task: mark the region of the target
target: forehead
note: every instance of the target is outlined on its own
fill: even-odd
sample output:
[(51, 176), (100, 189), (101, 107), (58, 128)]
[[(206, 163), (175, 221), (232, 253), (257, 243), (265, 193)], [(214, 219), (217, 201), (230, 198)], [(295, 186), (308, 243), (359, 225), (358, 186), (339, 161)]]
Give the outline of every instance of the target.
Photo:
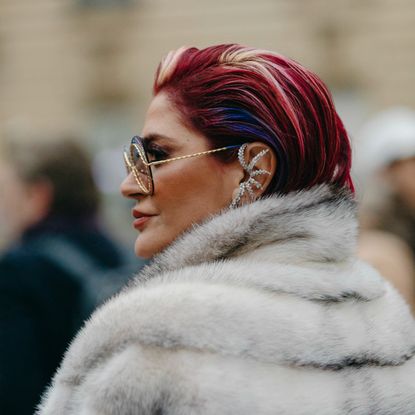
[(186, 145), (190, 147), (200, 147), (201, 142), (207, 145), (207, 140), (203, 135), (192, 129), (191, 129), (183, 122), (182, 115), (165, 93), (160, 93), (155, 96), (151, 102), (146, 115), (142, 132), (142, 136), (145, 138), (149, 136), (160, 136), (167, 137), (176, 144), (181, 145)]

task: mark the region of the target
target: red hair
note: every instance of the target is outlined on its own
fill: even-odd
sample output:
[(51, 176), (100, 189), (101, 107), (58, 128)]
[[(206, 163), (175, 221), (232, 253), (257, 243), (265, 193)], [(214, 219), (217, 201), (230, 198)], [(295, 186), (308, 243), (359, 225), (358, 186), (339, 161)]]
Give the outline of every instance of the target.
[(294, 190), (305, 189), (320, 183), (327, 183), (354, 190), (350, 174), (351, 160), (351, 147), (347, 133), (336, 111), (329, 91), (322, 81), (314, 74), (296, 62), (272, 52), (244, 47), (236, 44), (214, 46), (199, 50), (195, 48), (181, 48), (168, 54), (157, 69), (153, 91), (155, 95), (162, 91), (166, 92), (190, 127), (202, 133), (211, 143), (212, 147), (258, 141), (264, 142), (272, 148), (277, 158), (277, 171), (265, 194), (286, 193)]

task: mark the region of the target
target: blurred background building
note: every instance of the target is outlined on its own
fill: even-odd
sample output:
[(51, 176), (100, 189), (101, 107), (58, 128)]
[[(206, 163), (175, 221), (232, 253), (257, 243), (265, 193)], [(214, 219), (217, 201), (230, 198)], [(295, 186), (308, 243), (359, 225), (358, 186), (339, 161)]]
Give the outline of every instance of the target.
[[(103, 196), (102, 220), (107, 231), (131, 247), (137, 233), (131, 226), (130, 203), (119, 195), (118, 186), (125, 174), (121, 151), (133, 135), (140, 133), (146, 109), (149, 104), (154, 73), (161, 58), (170, 50), (183, 45), (202, 47), (213, 44), (234, 42), (279, 52), (300, 62), (315, 72), (326, 82), (333, 93), (338, 110), (353, 139), (361, 170), (371, 169), (375, 180), (365, 187), (372, 189), (362, 211), (359, 254), (380, 270), (398, 289), (415, 312), (415, 65), (415, 0), (0, 0), (0, 156), (7, 154), (2, 144), (16, 138), (29, 141), (60, 140), (63, 134), (83, 138), (83, 143), (93, 156), (95, 177)], [(53, 268), (21, 280), (7, 270), (1, 276), (9, 288), (3, 291), (3, 320), (9, 319), (7, 342), (0, 343), (14, 352), (15, 361), (9, 358), (9, 351), (0, 353), (17, 379), (15, 389), (20, 395), (22, 388), (17, 367), (26, 372), (33, 363), (32, 373), (39, 377), (39, 358), (20, 358), (20, 352), (35, 356), (36, 344), (45, 356), (54, 358), (46, 377), (35, 386), (42, 388), (59, 360), (66, 341), (76, 331), (63, 322), (72, 315), (64, 308), (75, 309), (76, 305), (65, 285), (66, 279)], [(25, 192), (19, 193), (17, 175), (3, 175), (0, 162), (0, 258), (12, 238), (5, 233), (12, 221), (2, 210), (2, 202), (12, 214), (29, 205)], [(30, 337), (32, 332), (12, 320), (16, 316), (25, 321), (27, 315), (48, 335)], [(62, 319), (56, 327), (65, 327), (65, 338), (57, 336), (53, 352), (39, 342), (45, 339), (49, 342), (57, 319)], [(31, 304), (40, 304), (43, 297), (47, 299), (36, 315)], [(16, 298), (10, 297), (8, 289), (14, 284), (18, 289)], [(359, 191), (364, 180), (356, 174), (356, 186)], [(33, 405), (40, 389), (35, 391), (31, 402), (17, 402)], [(30, 292), (32, 280), (39, 286)], [(56, 154), (67, 153), (67, 166), (70, 152), (63, 150)], [(71, 185), (75, 189), (78, 196), (81, 186)], [(389, 112), (395, 106), (403, 109)], [(22, 311), (16, 307), (23, 301)]]
[(333, 91), (339, 111), (352, 135), (369, 115), (395, 105), (415, 106), (415, 1), (406, 0), (165, 0), (0, 0), (0, 127), (7, 130), (33, 129), (50, 132), (66, 129), (79, 132), (88, 139), (87, 146), (96, 153), (97, 176), (109, 202), (107, 211), (109, 224), (117, 231), (129, 228), (129, 220), (124, 220), (115, 206), (122, 202), (116, 193), (121, 174), (119, 148), (135, 133), (139, 132), (150, 97), (153, 74), (160, 58), (170, 50), (182, 45), (206, 46), (215, 43), (235, 42), (278, 51), (299, 61), (320, 75)]

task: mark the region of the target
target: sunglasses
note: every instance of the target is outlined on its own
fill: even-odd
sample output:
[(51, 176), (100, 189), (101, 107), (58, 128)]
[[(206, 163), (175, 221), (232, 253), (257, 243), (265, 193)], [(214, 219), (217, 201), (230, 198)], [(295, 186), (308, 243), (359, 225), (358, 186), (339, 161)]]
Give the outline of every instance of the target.
[(151, 195), (154, 193), (154, 184), (151, 166), (155, 166), (167, 163), (173, 161), (186, 159), (214, 153), (230, 149), (238, 148), (242, 145), (233, 145), (205, 151), (166, 159), (153, 161), (149, 162), (146, 150), (145, 149), (142, 138), (138, 136), (134, 136), (131, 141), (129, 148), (125, 148), (123, 154), (124, 160), (128, 174), (133, 174), (142, 194)]

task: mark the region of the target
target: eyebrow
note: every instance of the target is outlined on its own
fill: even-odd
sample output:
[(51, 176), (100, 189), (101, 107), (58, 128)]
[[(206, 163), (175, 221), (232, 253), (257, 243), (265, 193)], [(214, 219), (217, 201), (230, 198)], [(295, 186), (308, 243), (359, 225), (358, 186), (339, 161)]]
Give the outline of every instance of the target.
[(170, 141), (174, 141), (174, 139), (168, 136), (161, 134), (153, 133), (151, 133), (147, 135), (142, 137), (143, 142), (146, 144), (148, 144), (155, 141), (162, 140)]

